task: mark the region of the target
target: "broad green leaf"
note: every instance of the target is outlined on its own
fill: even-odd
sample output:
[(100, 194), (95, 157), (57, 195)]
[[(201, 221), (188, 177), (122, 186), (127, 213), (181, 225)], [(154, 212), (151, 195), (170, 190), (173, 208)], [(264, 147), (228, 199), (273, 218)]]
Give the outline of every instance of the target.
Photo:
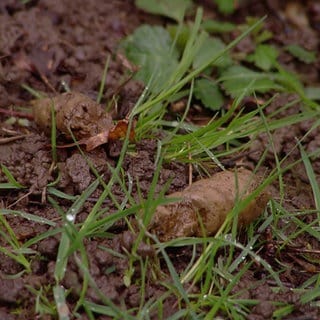
[(219, 80), (222, 81), (222, 85), (226, 92), (228, 94), (234, 97), (240, 96), (246, 90), (246, 95), (254, 92), (258, 92), (263, 93), (273, 89), (277, 89), (280, 90), (284, 88), (276, 83), (272, 74), (269, 74), (258, 72), (253, 71), (245, 67), (236, 65), (231, 67), (224, 71), (223, 71)]
[(278, 54), (278, 52), (276, 48), (270, 45), (263, 44), (261, 44), (256, 47), (256, 51), (252, 54), (248, 56), (247, 60), (254, 63), (257, 67), (265, 71), (269, 71), (270, 69), (276, 65)]
[(172, 73), (178, 67), (178, 52), (174, 47), (170, 36), (167, 30), (158, 26), (153, 26), (145, 25), (136, 29), (134, 33), (125, 39), (122, 43), (126, 55), (128, 59), (140, 68), (135, 77), (148, 85), (150, 90), (155, 93), (159, 92)]
[(214, 1), (217, 5), (220, 12), (222, 13), (229, 14), (233, 12), (235, 8), (235, 0), (214, 0)]
[(258, 43), (262, 43), (267, 41), (273, 38), (274, 34), (269, 30), (263, 30), (263, 31), (256, 35), (255, 38), (255, 42)]
[[(268, 29), (264, 29), (264, 24), (258, 24), (251, 33), (255, 43), (258, 44), (260, 44), (272, 38), (273, 37), (273, 33), (269, 30)], [(253, 17), (250, 16), (246, 17), (246, 22), (247, 26), (242, 26), (245, 28), (248, 26), (253, 26), (258, 20), (258, 18), (257, 17)]]
[[(196, 69), (203, 65), (209, 61), (220, 52), (221, 52), (226, 49), (224, 48), (226, 47), (222, 40), (218, 38), (213, 38), (208, 36), (206, 40), (203, 43), (194, 59), (193, 64), (194, 69)], [(226, 67), (232, 63), (232, 61), (228, 53), (227, 53), (222, 56), (222, 57), (215, 61), (212, 65), (219, 67)]]
[(188, 25), (184, 24), (181, 26), (175, 25), (177, 24), (173, 24), (166, 27), (172, 39), (175, 39), (175, 46), (178, 48), (179, 52), (183, 52), (183, 51), (190, 36), (191, 32), (192, 25)]
[(197, 99), (201, 100), (201, 101), (206, 108), (213, 110), (219, 110), (223, 104), (224, 101), (223, 96), (217, 84), (212, 81), (208, 79), (197, 79), (195, 82), (194, 90), (194, 94)]
[(316, 53), (312, 51), (308, 51), (298, 45), (293, 44), (285, 47), (286, 52), (287, 51), (293, 56), (303, 62), (308, 63), (306, 64), (313, 63), (316, 59)]
[(229, 22), (215, 21), (217, 20), (207, 19), (209, 20), (205, 20), (202, 24), (202, 28), (208, 32), (211, 33), (225, 33), (233, 31), (236, 27), (236, 25)]
[(139, 8), (149, 13), (161, 15), (171, 18), (179, 22), (183, 20), (184, 15), (186, 11), (190, 6), (192, 2), (191, 0), (136, 0), (135, 5)]

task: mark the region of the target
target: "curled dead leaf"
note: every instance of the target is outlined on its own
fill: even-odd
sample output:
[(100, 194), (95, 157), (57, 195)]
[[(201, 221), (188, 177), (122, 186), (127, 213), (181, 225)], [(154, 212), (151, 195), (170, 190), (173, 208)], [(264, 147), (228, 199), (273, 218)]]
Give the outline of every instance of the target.
[[(109, 135), (109, 140), (112, 141), (118, 140), (126, 137), (128, 129), (129, 129), (129, 124), (128, 120), (124, 119), (123, 120), (119, 120), (115, 126), (110, 130)], [(130, 141), (134, 141), (135, 134), (133, 126), (131, 126), (129, 135), (129, 139)]]
[(99, 146), (108, 142), (109, 131), (104, 131), (94, 136), (87, 139), (81, 141), (86, 145), (86, 150), (89, 151), (90, 151), (98, 147)]
[[(239, 169), (236, 173), (231, 171), (220, 172), (209, 178), (198, 181), (194, 183), (182, 191), (170, 194), (168, 197), (181, 199), (179, 201), (165, 205), (158, 206), (151, 222), (150, 227), (150, 231), (156, 234), (160, 241), (167, 241), (174, 238), (192, 236), (210, 236), (215, 234), (223, 224), (228, 214), (234, 207), (238, 197), (244, 199), (254, 191), (258, 185), (258, 179), (251, 171), (244, 169)], [(239, 226), (247, 225), (258, 217), (263, 212), (270, 197), (268, 191), (264, 191), (249, 203), (245, 209), (240, 212), (238, 219)]]

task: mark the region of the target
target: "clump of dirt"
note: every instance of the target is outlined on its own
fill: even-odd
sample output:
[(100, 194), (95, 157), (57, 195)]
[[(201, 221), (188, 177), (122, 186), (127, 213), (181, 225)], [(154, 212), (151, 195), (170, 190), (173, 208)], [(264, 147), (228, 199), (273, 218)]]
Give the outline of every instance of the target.
[[(236, 199), (240, 200), (250, 195), (258, 186), (258, 180), (251, 171), (241, 168), (235, 172), (229, 171), (224, 171), (214, 175), (209, 178), (200, 180), (194, 183), (182, 191), (173, 193), (167, 197), (182, 199), (173, 203), (157, 207), (150, 226), (151, 231), (156, 233), (158, 237), (161, 241), (168, 241), (174, 238), (180, 237), (197, 236), (210, 236), (215, 234), (224, 222), (228, 214), (235, 205)], [(264, 211), (270, 196), (267, 191), (263, 191), (257, 198), (252, 200), (239, 214), (239, 226), (243, 226), (248, 224), (258, 217)]]
[(257, 304), (252, 309), (250, 313), (247, 317), (247, 319), (254, 320), (263, 320), (272, 319), (273, 313), (279, 304), (291, 304), (294, 310), (293, 314), (290, 315), (288, 319), (294, 319), (302, 317), (306, 314), (308, 314), (308, 319), (313, 320), (317, 320), (319, 315), (317, 310), (307, 305), (308, 304), (302, 305), (300, 302), (300, 295), (292, 291), (290, 287), (285, 288), (281, 291), (277, 292), (273, 290), (274, 283), (271, 281), (261, 281), (250, 271), (248, 271), (236, 286), (232, 290), (238, 299), (249, 299), (256, 300)]
[[(85, 93), (93, 98), (97, 96), (101, 80), (102, 71), (108, 54), (114, 53), (119, 40), (134, 30), (145, 16), (137, 10), (132, 2), (110, 1), (99, 5), (99, 11), (95, 0), (91, 0), (84, 2), (77, 0), (71, 4), (53, 3), (47, 0), (41, 1), (32, 1), (23, 6), (19, 1), (1, 1), (0, 30), (1, 39), (0, 54), (1, 58), (0, 63), (1, 68), (0, 87), (0, 106), (6, 106), (13, 104), (18, 105), (25, 104), (25, 100), (30, 100), (31, 96), (20, 88), (20, 84), (26, 84), (35, 89), (43, 92), (62, 91), (66, 85), (74, 91)], [(120, 59), (110, 59), (106, 83), (107, 87), (106, 98), (111, 97), (118, 87), (126, 72)], [(122, 89), (123, 97), (132, 98), (124, 102), (125, 107), (137, 98), (140, 92), (135, 91), (134, 97), (130, 88), (136, 85), (129, 84)]]
[[(53, 122), (52, 115), (54, 112), (54, 125), (59, 132), (64, 134), (65, 138), (71, 140), (76, 140), (75, 144), (85, 144), (88, 152), (103, 144), (125, 137), (129, 126), (127, 120), (119, 120), (115, 127), (113, 124), (111, 113), (104, 112), (101, 106), (86, 95), (74, 92), (68, 92), (51, 98), (39, 99), (33, 102), (32, 110), (34, 120), (38, 127), (48, 135), (50, 134)], [(134, 138), (134, 128), (131, 126), (129, 138), (132, 142)]]
[[(42, 135), (34, 133), (27, 135), (24, 139), (14, 142), (0, 145), (0, 160), (1, 164), (6, 165), (9, 170), (20, 184), (27, 187), (32, 186), (32, 189), (39, 190), (45, 187), (49, 183), (53, 181), (53, 177), (50, 173), (50, 169), (52, 158), (50, 148), (48, 148), (48, 139)], [(0, 174), (0, 178), (2, 182), (7, 181), (7, 179), (2, 171)]]
[(81, 139), (91, 137), (103, 131), (106, 131), (110, 129), (112, 125), (112, 118), (110, 114), (103, 111), (101, 106), (85, 95), (80, 93), (68, 92), (52, 98), (39, 99), (35, 101), (32, 108), (35, 122), (40, 128), (42, 130), (48, 134), (51, 132), (52, 116), (52, 107), (55, 114), (56, 128), (68, 138), (73, 139), (70, 135), (70, 131), (73, 133), (75, 138), (81, 140)]

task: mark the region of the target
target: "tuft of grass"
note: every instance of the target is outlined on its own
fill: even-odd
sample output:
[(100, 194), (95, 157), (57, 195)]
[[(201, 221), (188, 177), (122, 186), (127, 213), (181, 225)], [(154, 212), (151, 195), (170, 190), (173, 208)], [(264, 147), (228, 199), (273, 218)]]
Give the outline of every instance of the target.
[(312, 165), (310, 159), (308, 155), (299, 141), (298, 140), (299, 150), (300, 148), (301, 157), (305, 167), (308, 178), (309, 178), (310, 184), (312, 188), (315, 204), (315, 208), (317, 212), (317, 218), (319, 222), (319, 226), (320, 224), (320, 190), (319, 185), (316, 179), (316, 176), (312, 167)]
[[(179, 63), (176, 69), (172, 71), (166, 82), (162, 84), (160, 93), (153, 94), (148, 91), (148, 83), (141, 100), (139, 100), (131, 114), (132, 117), (139, 116), (136, 126), (136, 135), (138, 140), (140, 138), (148, 132), (152, 132), (161, 125), (160, 121), (165, 113), (168, 104), (168, 100), (172, 102), (172, 98), (180, 92), (186, 85), (213, 63), (218, 60), (260, 24), (265, 19), (263, 18), (250, 27), (237, 38), (224, 48), (212, 56), (202, 61), (202, 63), (195, 69), (189, 72), (191, 66), (202, 45), (206, 38), (206, 34), (200, 30), (202, 18), (202, 10), (198, 9), (194, 24), (191, 32), (186, 44)], [(152, 82), (152, 75), (149, 81)]]
[(3, 246), (5, 245), (0, 246), (0, 252), (4, 254), (23, 266), (26, 272), (29, 273), (31, 272), (31, 265), (30, 261), (26, 257), (26, 255), (34, 253), (33, 251), (25, 250), (21, 247), (20, 243), (13, 230), (7, 221), (4, 215), (0, 215), (0, 233), (1, 237), (4, 241), (10, 247)]

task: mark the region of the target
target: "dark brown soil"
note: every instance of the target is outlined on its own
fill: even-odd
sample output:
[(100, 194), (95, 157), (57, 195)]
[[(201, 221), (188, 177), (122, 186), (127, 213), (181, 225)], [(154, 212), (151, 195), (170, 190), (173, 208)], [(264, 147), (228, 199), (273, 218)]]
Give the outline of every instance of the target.
[[(163, 23), (161, 19), (146, 15), (135, 8), (134, 1), (111, 0), (107, 1), (89, 0), (57, 1), (43, 0), (29, 2), (25, 5), (15, 0), (1, 0), (0, 5), (0, 107), (9, 110), (20, 105), (26, 113), (34, 96), (20, 86), (24, 84), (48, 95), (53, 95), (64, 92), (65, 86), (94, 99), (98, 94), (100, 82), (107, 56), (111, 55), (102, 104), (117, 94), (117, 107), (111, 112), (114, 119), (123, 119), (136, 102), (142, 90), (142, 85), (131, 80), (122, 86), (129, 76), (126, 67), (116, 50), (120, 39), (129, 34), (142, 23)], [(279, 274), (286, 288), (278, 293), (272, 289), (277, 285), (269, 279), (263, 267), (256, 263), (247, 271), (233, 290), (239, 299), (257, 299), (259, 303), (250, 309), (248, 320), (271, 319), (276, 301), (294, 305), (294, 311), (285, 319), (320, 319), (319, 308), (298, 302), (300, 295), (294, 290), (320, 270), (319, 256), (313, 258), (314, 264), (307, 262), (305, 248), (319, 253), (320, 245), (313, 237), (302, 234), (284, 250), (277, 254), (280, 244), (275, 241), (272, 231), (261, 233), (262, 246), (256, 250)], [(24, 211), (61, 224), (61, 217), (48, 201), (46, 186), (57, 179), (57, 170), (52, 170), (51, 141), (32, 120), (24, 127), (20, 122), (10, 123), (6, 121), (11, 116), (1, 114), (0, 163), (5, 165), (25, 189), (0, 191), (0, 208)], [(60, 236), (56, 235), (39, 241), (32, 246), (31, 270), (20, 277), (12, 277), (25, 268), (4, 253), (0, 253), (0, 319), (36, 319), (36, 293), (29, 289), (44, 290), (55, 284), (54, 273), (55, 262)], [(125, 252), (130, 252), (135, 236), (127, 230), (127, 223), (113, 226), (114, 237), (96, 237), (85, 241), (91, 275), (103, 294), (114, 303), (127, 309), (140, 307), (140, 286), (133, 281), (127, 288), (122, 280), (129, 267), (129, 259)], [(235, 22), (241, 22), (249, 15), (262, 16), (268, 12), (267, 27), (277, 34), (274, 40), (278, 44), (297, 43), (308, 49), (319, 52), (320, 22), (320, 5), (314, 1), (303, 2), (311, 25), (305, 28), (298, 27), (291, 21), (282, 17), (279, 13), (284, 6), (282, 1), (250, 1), (251, 5), (244, 5), (230, 18)], [(123, 172), (133, 180), (132, 195), (137, 199), (148, 194), (154, 173), (157, 145), (155, 140), (144, 139), (136, 143), (134, 151), (126, 155), (123, 165)], [(58, 149), (58, 167), (61, 176), (56, 188), (70, 195), (78, 195), (96, 179), (77, 147)], [(314, 208), (313, 195), (303, 164), (299, 164), (284, 175), (285, 190), (284, 207), (290, 211)], [(312, 123), (304, 122), (298, 125), (280, 129), (273, 132), (274, 148), (279, 156), (290, 154), (286, 161), (291, 163), (300, 157), (299, 149), (295, 148), (296, 138), (302, 137), (311, 127)], [(122, 144), (117, 142), (85, 153), (106, 183), (111, 175), (109, 166), (116, 166)], [(157, 186), (158, 192), (172, 179), (168, 192), (180, 190), (188, 184), (188, 167), (179, 163), (164, 163)], [(50, 226), (12, 215), (5, 215), (6, 219), (21, 244), (49, 230)], [(275, 165), (274, 152), (269, 144), (267, 135), (261, 135), (252, 147), (256, 152), (242, 159), (242, 163), (248, 168), (255, 167), (266, 147), (270, 149), (260, 171), (270, 171)], [(71, 310), (79, 297), (82, 287), (82, 277), (76, 262), (70, 258), (63, 286), (71, 291), (67, 300)], [(281, 59), (289, 69), (298, 71), (306, 83), (315, 85), (319, 82), (320, 60), (311, 65), (306, 65), (284, 54)], [(188, 247), (168, 250), (174, 265), (179, 273), (189, 263), (192, 253)], [(150, 271), (145, 292), (145, 300), (156, 299), (167, 290), (155, 280)], [(320, 129), (314, 129), (304, 142), (304, 148), (308, 153), (320, 148)], [(85, 204), (75, 222), (83, 222), (103, 190), (98, 188)], [(266, 111), (270, 113), (296, 98), (292, 95), (282, 94), (275, 98)], [(176, 297), (170, 296), (164, 300), (164, 319), (178, 310), (179, 304)], [(150, 258), (154, 257), (153, 247), (143, 243), (137, 251), (140, 256)], [(206, 7), (205, 16), (216, 16), (215, 8), (210, 1), (201, 1)], [(100, 303), (102, 299), (89, 287), (86, 297), (89, 301)], [(111, 191), (121, 204), (125, 195), (116, 184)], [(250, 39), (238, 44), (238, 50), (249, 53), (251, 46)], [(314, 169), (320, 182), (320, 159), (312, 159)], [(160, 282), (171, 281), (165, 268), (159, 274)], [(71, 201), (54, 198), (62, 208), (67, 209)], [(275, 200), (280, 200), (278, 188), (275, 184), (272, 194)], [(302, 106), (295, 104), (288, 112), (299, 113)], [(303, 217), (305, 223), (312, 222), (315, 216)], [(0, 245), (8, 248), (6, 240), (1, 236)], [(288, 221), (278, 221), (283, 225), (289, 233)], [(20, 135), (14, 142), (7, 139), (12, 135)], [(0, 182), (6, 182), (5, 174), (0, 174)], [(119, 255), (114, 255), (104, 248), (113, 249)], [(87, 319), (86, 315), (79, 310), (81, 319)], [(112, 201), (104, 204), (112, 208)], [(49, 315), (40, 319), (52, 319)], [(102, 316), (96, 319), (108, 319)]]

